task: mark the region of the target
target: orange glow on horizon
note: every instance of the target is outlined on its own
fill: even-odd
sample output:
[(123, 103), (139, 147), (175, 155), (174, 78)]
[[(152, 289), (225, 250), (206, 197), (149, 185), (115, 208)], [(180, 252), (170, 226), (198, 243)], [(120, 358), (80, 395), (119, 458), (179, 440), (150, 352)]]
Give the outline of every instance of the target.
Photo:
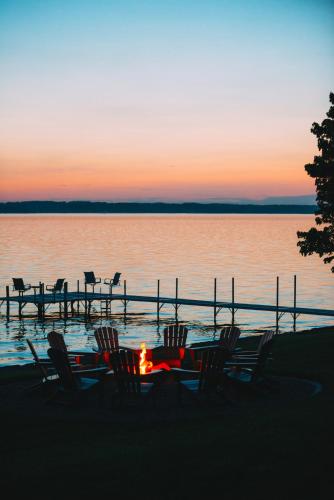
[(160, 158), (134, 159), (121, 158), (116, 161), (112, 158), (97, 159), (77, 157), (68, 162), (52, 160), (46, 161), (18, 158), (7, 158), (3, 163), (0, 191), (0, 199), (6, 201), (41, 199), (42, 200), (60, 200), (83, 199), (89, 200), (166, 199), (170, 200), (177, 199), (203, 199), (225, 197), (235, 197), (258, 198), (275, 195), (293, 195), (314, 193), (314, 182), (307, 175), (303, 167), (313, 156), (309, 153), (291, 155), (273, 154), (254, 155), (247, 158), (242, 154), (215, 155), (215, 157), (181, 158), (179, 162), (171, 164)]

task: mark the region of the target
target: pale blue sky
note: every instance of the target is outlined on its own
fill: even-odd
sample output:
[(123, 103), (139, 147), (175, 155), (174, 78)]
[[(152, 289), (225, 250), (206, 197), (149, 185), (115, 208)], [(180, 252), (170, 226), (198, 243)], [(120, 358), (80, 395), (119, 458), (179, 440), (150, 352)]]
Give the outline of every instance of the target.
[[(2, 168), (9, 185), (0, 195), (3, 199), (22, 198), (50, 196), (56, 198), (81, 197), (98, 199), (114, 193), (113, 188), (124, 197), (138, 196), (169, 196), (180, 188), (180, 196), (255, 196), (313, 192), (303, 172), (303, 164), (313, 158), (315, 140), (308, 132), (313, 121), (322, 119), (329, 106), (328, 95), (333, 88), (334, 2), (306, 0), (275, 1), (243, 0), (228, 2), (224, 0), (132, 1), (86, 1), (82, 0), (30, 1), (0, 0), (0, 87)], [(81, 188), (55, 174), (52, 191), (52, 177), (59, 169), (78, 172), (87, 181)], [(29, 191), (23, 175), (45, 177), (39, 189)], [(242, 164), (245, 184), (233, 183), (231, 171)], [(150, 195), (143, 193), (139, 177), (152, 181)], [(164, 172), (171, 166), (178, 170), (174, 177)], [(90, 173), (95, 169), (98, 179), (95, 186)], [(188, 176), (195, 169), (194, 186)], [(108, 191), (102, 189), (104, 171)], [(273, 175), (262, 175), (266, 165)], [(254, 172), (259, 182), (249, 182)]]

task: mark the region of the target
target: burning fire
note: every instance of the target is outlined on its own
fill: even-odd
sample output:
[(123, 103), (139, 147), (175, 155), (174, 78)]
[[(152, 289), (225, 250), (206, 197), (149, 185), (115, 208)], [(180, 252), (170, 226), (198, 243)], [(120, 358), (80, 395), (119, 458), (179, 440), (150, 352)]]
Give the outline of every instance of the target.
[(153, 364), (151, 361), (147, 361), (146, 358), (146, 351), (147, 353), (146, 346), (146, 345), (143, 341), (140, 346), (141, 350), (140, 357), (140, 361), (139, 365), (140, 369), (140, 375), (145, 374), (151, 371)]

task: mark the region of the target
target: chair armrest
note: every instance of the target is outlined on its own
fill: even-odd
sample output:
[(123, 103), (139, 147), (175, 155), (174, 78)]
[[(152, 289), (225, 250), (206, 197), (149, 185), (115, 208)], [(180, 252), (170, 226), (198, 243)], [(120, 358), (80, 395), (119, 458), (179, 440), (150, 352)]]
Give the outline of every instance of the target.
[(215, 344), (215, 345), (202, 346), (194, 347), (189, 347), (187, 348), (193, 351), (198, 351), (203, 350), (201, 351), (212, 349), (217, 349), (219, 346), (219, 344)]
[(82, 356), (96, 354), (95, 350), (94, 352), (88, 351), (71, 350), (67, 352), (70, 357), (78, 356)]
[(96, 277), (95, 283), (101, 283), (101, 277), (97, 278)]
[(252, 359), (258, 359), (259, 357), (259, 355), (257, 354), (233, 354), (231, 360), (235, 360)]
[(258, 355), (258, 351), (256, 350), (237, 350), (239, 351), (234, 351), (234, 354), (238, 356), (249, 355)]
[(106, 278), (104, 280), (104, 284), (109, 284), (110, 285), (112, 281), (112, 279)]
[(46, 285), (46, 290), (51, 291), (55, 290), (54, 289), (54, 286), (52, 285)]
[(198, 370), (185, 369), (173, 367), (169, 370), (172, 372), (175, 372), (180, 374), (184, 373), (195, 374), (200, 374), (200, 371)]
[(31, 284), (25, 284), (24, 286), (25, 290), (27, 290), (31, 289)]
[(119, 346), (119, 350), (125, 350), (132, 351), (134, 352), (138, 350), (138, 349), (133, 348), (126, 346)]
[(109, 368), (110, 367), (105, 366), (105, 367), (94, 368), (88, 369), (86, 369), (76, 370), (72, 372), (76, 375), (86, 375), (90, 373), (104, 373), (108, 372)]
[(253, 367), (258, 365), (257, 361), (254, 361), (251, 360), (247, 361), (226, 361), (225, 364), (226, 367)]

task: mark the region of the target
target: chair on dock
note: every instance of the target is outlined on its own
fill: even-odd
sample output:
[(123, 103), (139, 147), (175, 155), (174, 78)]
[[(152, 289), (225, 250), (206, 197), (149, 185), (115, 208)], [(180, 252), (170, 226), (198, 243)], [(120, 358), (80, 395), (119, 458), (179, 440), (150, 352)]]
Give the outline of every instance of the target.
[(170, 325), (164, 329), (164, 347), (185, 347), (187, 339), (188, 330), (186, 326), (181, 325), (173, 324), (175, 325)]
[[(56, 395), (60, 395), (65, 396), (67, 402), (72, 403), (79, 403), (83, 395), (86, 395), (93, 392), (97, 394), (99, 405), (102, 405), (104, 397), (104, 381), (101, 377), (107, 371), (103, 368), (97, 368), (73, 371), (66, 353), (60, 349), (52, 348), (48, 348), (48, 355), (52, 362), (59, 377), (59, 389)], [(94, 378), (94, 376), (100, 376), (100, 378)]]
[(46, 289), (47, 291), (51, 291), (54, 294), (62, 291), (65, 279), (57, 279), (56, 283), (53, 285), (46, 285)]
[(107, 277), (104, 281), (104, 285), (105, 284), (109, 285), (110, 291), (110, 295), (112, 292), (112, 288), (116, 286), (120, 286), (120, 279), (121, 273), (119, 272), (117, 272), (113, 275), (115, 276), (111, 279), (107, 279)]
[(85, 278), (85, 285), (89, 285), (92, 286), (93, 292), (94, 294), (94, 289), (96, 285), (101, 283), (101, 278), (96, 278), (94, 272), (92, 271), (88, 272), (84, 272)]
[(27, 291), (31, 289), (33, 287), (29, 284), (24, 284), (24, 282), (22, 278), (12, 278), (13, 282), (13, 291), (18, 291), (20, 296), (21, 296)]

